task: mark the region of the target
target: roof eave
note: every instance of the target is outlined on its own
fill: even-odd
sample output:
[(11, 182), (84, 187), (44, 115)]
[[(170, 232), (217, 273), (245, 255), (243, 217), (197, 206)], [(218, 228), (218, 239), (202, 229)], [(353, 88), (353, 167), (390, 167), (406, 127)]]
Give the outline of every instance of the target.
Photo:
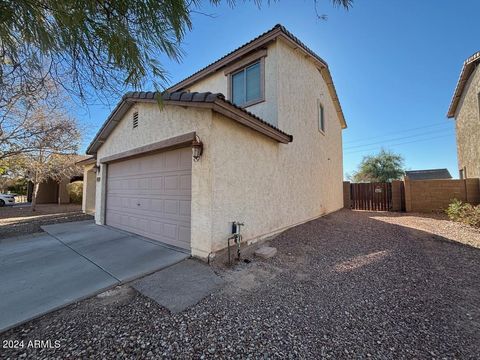
[(263, 35), (236, 50), (206, 67), (167, 89), (167, 92), (175, 92), (180, 91), (188, 87), (201, 80), (207, 76), (223, 68), (233, 62), (236, 61), (244, 56), (249, 54), (257, 49), (270, 43), (276, 39), (278, 35), (282, 32), (282, 28), (274, 28)]
[[(293, 137), (273, 127), (254, 115), (242, 110), (236, 106), (227, 101), (218, 99), (213, 100), (209, 99), (205, 101), (186, 101), (165, 99), (161, 101), (163, 105), (169, 105), (210, 109), (226, 116), (246, 126), (259, 132), (272, 139), (285, 144), (292, 141)], [(87, 149), (86, 154), (95, 156), (98, 150), (131, 107), (136, 103), (159, 103), (155, 98), (132, 98), (127, 95), (122, 98), (96, 135)]]
[(458, 104), (463, 94), (466, 85), (471, 75), (474, 71), (477, 65), (480, 61), (480, 52), (476, 52), (476, 53), (469, 57), (463, 64), (459, 79), (455, 88), (454, 94), (451, 101), (447, 114), (447, 118), (454, 118), (457, 110)]
[(81, 166), (85, 166), (89, 165), (94, 164), (96, 163), (96, 159), (95, 156), (92, 156), (89, 158), (77, 161), (75, 164)]
[(290, 32), (282, 26), (276, 26), (276, 27), (241, 47), (231, 53), (183, 80), (168, 89), (169, 92), (183, 90), (202, 80), (206, 77), (218, 71), (234, 62), (274, 41), (278, 38), (280, 38), (291, 46), (300, 51), (314, 62), (328, 86), (329, 93), (334, 103), (335, 109), (341, 124), (342, 129), (348, 128), (345, 118), (333, 81), (330, 71), (326, 62), (311, 50)]

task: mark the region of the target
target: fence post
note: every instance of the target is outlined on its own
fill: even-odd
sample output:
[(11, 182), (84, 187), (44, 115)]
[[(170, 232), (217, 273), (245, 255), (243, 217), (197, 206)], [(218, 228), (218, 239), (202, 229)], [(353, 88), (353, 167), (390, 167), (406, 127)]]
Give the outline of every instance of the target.
[(343, 200), (344, 208), (351, 209), (351, 201), (350, 186), (350, 182), (348, 181), (344, 181), (343, 184)]
[(394, 211), (401, 211), (402, 209), (401, 189), (402, 181), (398, 180), (393, 180), (391, 184), (392, 186), (392, 205), (391, 210)]
[(466, 198), (466, 202), (467, 202), (471, 204), (476, 205), (480, 203), (480, 180), (477, 178), (466, 178), (468, 179), (464, 179), (465, 185)]

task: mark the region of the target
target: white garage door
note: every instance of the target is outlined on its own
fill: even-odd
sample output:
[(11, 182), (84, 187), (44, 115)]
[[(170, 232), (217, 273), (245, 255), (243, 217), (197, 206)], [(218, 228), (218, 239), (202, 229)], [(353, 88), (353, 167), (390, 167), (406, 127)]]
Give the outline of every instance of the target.
[(115, 227), (172, 245), (190, 250), (191, 176), (191, 167), (192, 157), (190, 148), (184, 148), (150, 155), (109, 164), (107, 178), (106, 224)]

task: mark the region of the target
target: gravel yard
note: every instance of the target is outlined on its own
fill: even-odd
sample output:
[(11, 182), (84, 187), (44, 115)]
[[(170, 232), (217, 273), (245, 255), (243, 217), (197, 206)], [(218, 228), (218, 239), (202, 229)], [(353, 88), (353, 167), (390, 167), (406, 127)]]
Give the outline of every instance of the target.
[(82, 301), (0, 335), (2, 340), (24, 340), (25, 346), (31, 340), (59, 340), (58, 349), (2, 349), (2, 358), (18, 359), (23, 353), (26, 358), (218, 358), (374, 358), (378, 359), (425, 358), (480, 358), (480, 250), (474, 247), (480, 243), (480, 234), (456, 223), (452, 227), (440, 218), (343, 210), (289, 230), (269, 242), (279, 250), (275, 258), (263, 261), (255, 259), (249, 264), (244, 263), (231, 270), (216, 269), (227, 282), (226, 287), (183, 313), (172, 314), (126, 285), (104, 295)]
[(40, 227), (44, 225), (64, 222), (79, 221), (94, 218), (81, 212), (81, 205), (73, 204), (58, 205), (56, 204), (41, 204), (37, 205), (36, 211), (32, 213), (29, 203), (25, 205), (8, 206), (0, 208), (0, 239), (15, 236), (25, 235), (42, 231)]

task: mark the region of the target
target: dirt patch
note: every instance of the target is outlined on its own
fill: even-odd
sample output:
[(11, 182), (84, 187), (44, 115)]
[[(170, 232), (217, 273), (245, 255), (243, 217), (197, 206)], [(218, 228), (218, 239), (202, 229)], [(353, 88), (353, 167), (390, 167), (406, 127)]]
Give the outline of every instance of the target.
[(19, 205), (0, 208), (0, 239), (10, 237), (42, 232), (41, 226), (50, 224), (93, 219), (93, 217), (82, 213), (80, 205), (72, 204), (59, 205), (53, 204), (42, 204), (37, 206), (36, 212), (32, 212), (29, 205), (23, 206)]

